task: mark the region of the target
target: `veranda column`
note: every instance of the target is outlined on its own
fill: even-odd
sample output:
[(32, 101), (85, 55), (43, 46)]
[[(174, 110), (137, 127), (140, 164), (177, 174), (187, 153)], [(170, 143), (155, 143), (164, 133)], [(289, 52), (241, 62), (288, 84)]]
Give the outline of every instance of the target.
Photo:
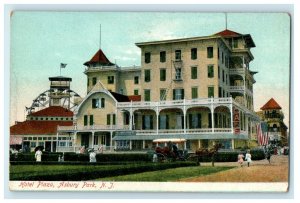
[(213, 98), (211, 98), (211, 118), (212, 122), (211, 120), (212, 126), (212, 133), (214, 133), (214, 109), (213, 102)]
[(186, 140), (184, 143), (184, 150), (186, 150)]
[(75, 131), (73, 136), (74, 136), (73, 140), (74, 140), (73, 144), (74, 150), (75, 153), (76, 151), (76, 142), (77, 136), (77, 132), (76, 133)]
[[(158, 130), (159, 130), (159, 111), (158, 111), (158, 106), (157, 106), (157, 108), (156, 108), (156, 134), (158, 135)], [(158, 104), (157, 104), (158, 105)]]
[(91, 145), (92, 147), (90, 148), (94, 148), (94, 131), (92, 131), (92, 141)]
[(235, 149), (234, 144), (234, 139), (231, 140), (232, 144), (232, 149)]
[(143, 140), (142, 143), (143, 147), (142, 145), (142, 148), (145, 149), (145, 140)]
[(185, 99), (184, 99), (183, 103), (184, 101), (183, 111), (184, 119), (183, 117), (184, 121), (184, 124), (183, 129), (184, 127), (184, 132), (186, 135), (186, 112)]
[(57, 131), (56, 140), (56, 152), (58, 152), (59, 143), (58, 140), (58, 133)]
[(233, 102), (231, 97), (231, 101), (230, 110), (231, 118), (229, 119), (231, 119), (230, 123), (231, 127), (231, 132), (234, 133), (233, 124), (233, 107), (232, 102)]
[(130, 140), (129, 144), (130, 146), (129, 147), (131, 151), (132, 149), (132, 140)]
[(113, 131), (110, 131), (110, 151), (114, 150), (113, 149), (113, 145), (112, 147), (113, 143), (112, 139), (113, 133)]
[(201, 148), (201, 140), (198, 140), (198, 148)]

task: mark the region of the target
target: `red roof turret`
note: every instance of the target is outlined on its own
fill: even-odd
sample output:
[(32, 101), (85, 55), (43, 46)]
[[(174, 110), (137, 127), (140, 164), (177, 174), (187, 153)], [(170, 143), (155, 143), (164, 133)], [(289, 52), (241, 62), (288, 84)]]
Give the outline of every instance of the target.
[(261, 106), (261, 110), (267, 110), (278, 109), (282, 109), (280, 105), (272, 98), (262, 107)]
[(93, 64), (97, 63), (101, 65), (105, 65), (107, 66), (114, 65), (114, 64), (110, 62), (101, 49), (99, 49), (97, 53), (93, 56), (91, 60), (84, 63), (84, 65)]

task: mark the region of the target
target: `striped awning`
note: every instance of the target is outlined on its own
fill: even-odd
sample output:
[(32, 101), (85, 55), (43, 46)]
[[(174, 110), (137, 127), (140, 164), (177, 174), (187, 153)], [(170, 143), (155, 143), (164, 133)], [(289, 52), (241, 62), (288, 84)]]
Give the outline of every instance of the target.
[(21, 145), (22, 144), (23, 138), (22, 137), (10, 136), (10, 145)]

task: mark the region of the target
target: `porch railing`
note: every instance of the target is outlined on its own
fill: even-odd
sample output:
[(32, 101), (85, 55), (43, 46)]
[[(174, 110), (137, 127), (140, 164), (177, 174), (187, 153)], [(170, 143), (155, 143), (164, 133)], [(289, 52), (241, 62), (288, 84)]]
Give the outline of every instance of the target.
[(94, 125), (84, 126), (75, 125), (71, 126), (58, 126), (58, 131), (67, 131), (84, 130), (103, 130), (101, 131), (110, 130), (129, 130), (129, 125)]
[(157, 134), (157, 133), (161, 135), (162, 134), (184, 134), (185, 132), (189, 134), (203, 134), (212, 133), (214, 129), (215, 134), (216, 133), (229, 133), (231, 132), (231, 128), (213, 128), (215, 129), (209, 128), (197, 128), (195, 129), (185, 129), (187, 130), (181, 129), (162, 129), (158, 130), (158, 131), (154, 129), (155, 130), (135, 130), (136, 134), (139, 135), (143, 135), (147, 134), (152, 135)]
[(190, 105), (203, 104), (212, 104), (210, 103), (221, 104), (230, 103), (232, 102), (232, 98), (231, 97), (229, 98), (202, 98), (187, 100), (172, 100), (168, 101), (150, 102), (146, 101), (136, 102), (122, 102), (118, 103), (118, 108), (126, 108), (130, 107), (135, 108), (150, 107), (154, 107), (159, 106), (157, 107), (176, 106)]

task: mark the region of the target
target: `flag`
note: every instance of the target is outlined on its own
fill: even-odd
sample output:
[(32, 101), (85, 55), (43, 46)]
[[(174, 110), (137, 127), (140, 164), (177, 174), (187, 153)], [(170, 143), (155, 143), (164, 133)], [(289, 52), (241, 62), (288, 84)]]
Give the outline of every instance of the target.
[(65, 68), (67, 64), (61, 63), (60, 66), (60, 68)]
[(261, 122), (257, 124), (257, 136), (258, 144), (264, 146), (268, 145), (269, 138), (268, 127), (268, 126), (266, 122)]

